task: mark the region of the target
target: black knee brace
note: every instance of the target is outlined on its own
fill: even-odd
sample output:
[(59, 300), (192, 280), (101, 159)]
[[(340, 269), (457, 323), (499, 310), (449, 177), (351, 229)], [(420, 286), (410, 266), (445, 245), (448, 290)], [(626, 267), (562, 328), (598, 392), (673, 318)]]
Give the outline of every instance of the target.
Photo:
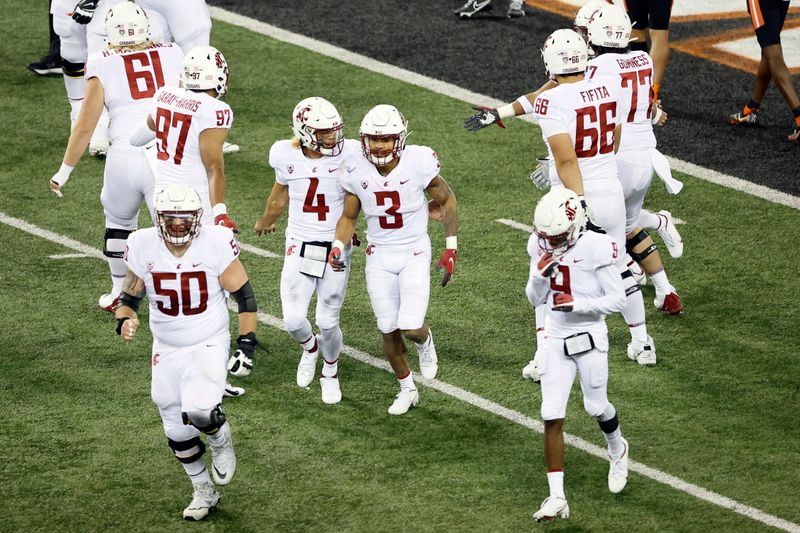
[(631, 269), (627, 269), (620, 274), (622, 279), (626, 297), (627, 297), (636, 292), (641, 290), (641, 287), (635, 279), (634, 280), (633, 273), (629, 270)]
[(125, 241), (132, 232), (131, 230), (118, 229), (114, 228), (105, 228), (104, 245), (103, 254), (107, 257), (121, 259), (123, 258), (124, 252), (120, 251), (108, 251), (108, 240), (120, 240)]
[(73, 63), (66, 60), (62, 58), (62, 66), (63, 74), (70, 77), (79, 78), (83, 78), (85, 71), (85, 63)]
[(642, 229), (637, 234), (626, 240), (626, 252), (639, 264), (651, 254), (657, 250), (655, 243), (653, 243), (644, 250), (640, 252), (634, 252), (634, 248), (649, 237), (649, 235), (646, 231)]
[(168, 444), (178, 460), (182, 463), (189, 464), (201, 458), (205, 451), (205, 445), (197, 435), (191, 439), (186, 441), (178, 442), (168, 439)]
[[(209, 412), (207, 416), (198, 417), (196, 413), (192, 413), (192, 417), (189, 413), (183, 412), (182, 415), (183, 423), (186, 425), (191, 425), (195, 427), (200, 431), (208, 435), (216, 434), (226, 421), (226, 417), (218, 404), (214, 409)], [(202, 420), (198, 420), (198, 418), (202, 418)], [(191, 418), (194, 416), (194, 420)]]

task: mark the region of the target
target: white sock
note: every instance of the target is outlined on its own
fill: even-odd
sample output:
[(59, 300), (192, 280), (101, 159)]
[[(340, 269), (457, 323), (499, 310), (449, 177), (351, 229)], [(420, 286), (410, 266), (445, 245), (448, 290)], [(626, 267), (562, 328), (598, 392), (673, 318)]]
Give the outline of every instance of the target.
[(651, 279), (657, 292), (661, 293), (666, 292), (671, 288), (671, 286), (667, 277), (666, 273), (663, 269), (658, 272), (651, 275)]
[(660, 217), (653, 213), (649, 211), (642, 209), (638, 221), (638, 225), (644, 229), (652, 229), (657, 230), (660, 228), (661, 222)]
[(626, 304), (622, 311), (623, 316), (628, 324), (632, 339), (644, 343), (647, 341), (647, 332), (644, 302), (641, 291), (638, 290), (627, 296)]
[(559, 497), (565, 499), (564, 488), (564, 473), (562, 469), (558, 471), (547, 471), (547, 478), (551, 497)]
[(204, 461), (203, 456), (191, 463), (181, 463), (190, 479), (193, 485), (201, 484), (210, 482), (210, 477)]
[(622, 435), (619, 426), (611, 433), (603, 433), (607, 442), (609, 454), (612, 458), (617, 459), (624, 453), (624, 446), (622, 442)]
[(71, 107), (70, 117), (73, 123), (77, 120), (86, 91), (86, 81), (83, 77), (77, 78), (64, 75), (65, 86), (68, 100)]
[(338, 325), (333, 328), (325, 329), (321, 329), (320, 339), (320, 343), (324, 361), (322, 372), (323, 377), (336, 377), (338, 372), (338, 361), (342, 346), (342, 332)]
[(403, 378), (397, 378), (401, 388), (416, 389), (413, 379), (413, 372), (409, 370), (408, 375)]
[(421, 343), (417, 343), (415, 342), (417, 349), (421, 352), (428, 348), (428, 347), (432, 341), (432, 336), (429, 328), (429, 331), (427, 337), (425, 341)]

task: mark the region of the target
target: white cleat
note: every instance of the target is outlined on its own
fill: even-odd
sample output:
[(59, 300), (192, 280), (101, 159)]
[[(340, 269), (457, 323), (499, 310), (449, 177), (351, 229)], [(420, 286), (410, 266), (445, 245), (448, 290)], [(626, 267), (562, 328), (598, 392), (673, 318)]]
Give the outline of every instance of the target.
[(212, 474), (215, 482), (219, 485), (227, 485), (232, 479), (235, 473), (236, 467), (236, 459), (232, 441), (230, 424), (226, 421), (216, 434), (212, 435), (208, 435), (208, 440), (212, 453)]
[(629, 451), (629, 446), (628, 442), (625, 438), (621, 438), (624, 448), (622, 455), (616, 459), (610, 457), (610, 464), (608, 476), (608, 485), (609, 491), (616, 494), (622, 491), (625, 487), (627, 483), (628, 473)]
[(330, 405), (334, 405), (340, 402), (342, 398), (342, 395), (339, 382), (338, 377), (329, 378), (327, 377), (320, 377), (321, 394), (323, 403)]
[(223, 142), (223, 154), (228, 154), (237, 153), (241, 150), (239, 145), (227, 142)]
[(302, 388), (309, 387), (315, 376), (317, 359), (320, 351), (319, 345), (320, 345), (318, 336), (317, 339), (317, 350), (312, 353), (304, 351), (302, 355), (297, 368), (296, 381), (297, 385)]
[(656, 364), (656, 354), (654, 342), (651, 336), (648, 336), (646, 343), (635, 341), (631, 341), (628, 345), (627, 350), (627, 354), (630, 359), (637, 361), (640, 365), (653, 366)]
[(98, 305), (101, 310), (109, 312), (114, 313), (119, 304), (119, 298), (120, 294), (107, 293), (101, 296), (98, 301)]
[(226, 397), (239, 397), (244, 395), (246, 391), (243, 387), (238, 387), (233, 385), (228, 382), (226, 383), (223, 395)]
[(421, 373), (426, 379), (433, 379), (436, 377), (438, 370), (438, 359), (433, 338), (432, 333), (429, 329), (429, 337), (430, 341), (425, 349), (421, 350), (417, 346)]
[(540, 367), (538, 362), (536, 358), (533, 358), (522, 370), (522, 375), (524, 379), (527, 379), (537, 383), (541, 381)]
[(674, 223), (673, 217), (669, 211), (663, 210), (655, 214), (660, 218), (661, 226), (657, 231), (667, 247), (670, 256), (674, 258), (681, 258), (683, 251), (683, 241)]
[(417, 405), (419, 401), (419, 395), (417, 389), (407, 388), (401, 388), (400, 392), (396, 396), (395, 400), (388, 410), (388, 413), (392, 415), (402, 415), (408, 412), (411, 407)]
[(188, 507), (183, 510), (183, 518), (186, 520), (201, 520), (207, 516), (211, 510), (215, 508), (220, 499), (220, 495), (211, 483), (203, 483), (194, 485), (193, 497), (191, 502)]
[(569, 517), (569, 507), (566, 499), (559, 497), (550, 496), (544, 500), (539, 510), (532, 515), (535, 522), (546, 521), (552, 521), (558, 518), (563, 518), (565, 519)]

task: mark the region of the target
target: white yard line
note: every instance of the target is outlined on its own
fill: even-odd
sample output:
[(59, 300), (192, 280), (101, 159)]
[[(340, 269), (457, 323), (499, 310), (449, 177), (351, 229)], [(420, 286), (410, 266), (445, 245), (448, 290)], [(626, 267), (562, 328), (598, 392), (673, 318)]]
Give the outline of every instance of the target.
[[(793, 533), (800, 533), (800, 524), (793, 523), (762, 511), (638, 462), (632, 460), (629, 465), (630, 470), (648, 478), (723, 508), (727, 509), (765, 524)], [(430, 380), (415, 376), (415, 381), (464, 402), (543, 434), (543, 424), (539, 421), (463, 389), (439, 380)], [(101, 259), (105, 259), (101, 251), (64, 236), (42, 228), (0, 212), (0, 222), (10, 226), (87, 255)], [(573, 435), (565, 434), (565, 442), (569, 445), (607, 462), (607, 450)], [(361, 362), (386, 371), (392, 371), (387, 361), (349, 346), (344, 346), (343, 353)], [(272, 327), (285, 330), (282, 320), (266, 313), (259, 312), (258, 317), (261, 322)]]
[(67, 259), (82, 258), (93, 257), (89, 255), (84, 253), (73, 253), (69, 254), (56, 254), (48, 256), (48, 258), (56, 260)]
[[(287, 31), (272, 25), (219, 8), (209, 6), (210, 14), (216, 19), (314, 52), (374, 72), (471, 104), (496, 107), (506, 103), (491, 97), (463, 89), (463, 88), (404, 69), (384, 63), (324, 42)], [(722, 186), (750, 194), (769, 201), (796, 209), (800, 209), (800, 197), (795, 196), (674, 158), (668, 158), (673, 169)], [(529, 116), (518, 117), (530, 123), (536, 122)]]
[(250, 245), (240, 242), (238, 242), (240, 249), (248, 252), (252, 253), (261, 257), (270, 258), (278, 258), (283, 257), (280, 255), (273, 252)]

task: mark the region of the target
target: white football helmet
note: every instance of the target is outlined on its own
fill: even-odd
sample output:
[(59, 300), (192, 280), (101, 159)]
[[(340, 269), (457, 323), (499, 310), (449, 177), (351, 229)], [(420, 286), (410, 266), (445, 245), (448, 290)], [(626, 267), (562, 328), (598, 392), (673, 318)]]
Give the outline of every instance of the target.
[(190, 186), (183, 184), (172, 184), (163, 189), (156, 194), (154, 204), (160, 236), (167, 242), (177, 245), (186, 244), (196, 236), (200, 228), (200, 222), (203, 211), (202, 202), (197, 192)]
[(610, 4), (602, 6), (594, 12), (587, 25), (588, 39), (590, 44), (600, 47), (609, 48), (625, 48), (629, 46), (632, 26), (630, 19), (625, 10), (617, 6)]
[(586, 71), (588, 59), (588, 49), (586, 43), (578, 33), (571, 29), (559, 29), (548, 36), (541, 51), (548, 76), (552, 79), (556, 75), (578, 74)]
[(325, 99), (320, 97), (308, 97), (299, 102), (293, 110), (293, 132), (300, 142), (302, 146), (326, 156), (335, 156), (342, 152), (344, 141), (344, 123), (335, 106)]
[(535, 208), (534, 217), (534, 232), (538, 235), (540, 247), (556, 256), (562, 255), (575, 244), (582, 233), (586, 224), (586, 214), (577, 194), (566, 188), (559, 188), (550, 191), (542, 197)]
[(198, 90), (202, 91), (213, 89), (217, 91), (217, 98), (221, 97), (227, 92), (229, 71), (227, 63), (221, 52), (212, 46), (200, 46), (189, 51), (184, 58), (180, 75), (183, 87), (189, 90)]
[(573, 28), (584, 40), (588, 42), (587, 25), (592, 16), (599, 8), (608, 3), (606, 0), (590, 0), (578, 10), (574, 20)]
[[(374, 107), (365, 115), (359, 130), (363, 154), (370, 161), (375, 165), (382, 166), (401, 156), (405, 146), (408, 124), (403, 114), (394, 106), (383, 104)], [(376, 152), (370, 149), (369, 140), (370, 136), (383, 137), (394, 137), (394, 143), (391, 149), (383, 152)]]
[(123, 1), (112, 7), (106, 14), (105, 25), (108, 45), (121, 47), (141, 44), (149, 39), (149, 22), (146, 13), (142, 7), (131, 1)]

